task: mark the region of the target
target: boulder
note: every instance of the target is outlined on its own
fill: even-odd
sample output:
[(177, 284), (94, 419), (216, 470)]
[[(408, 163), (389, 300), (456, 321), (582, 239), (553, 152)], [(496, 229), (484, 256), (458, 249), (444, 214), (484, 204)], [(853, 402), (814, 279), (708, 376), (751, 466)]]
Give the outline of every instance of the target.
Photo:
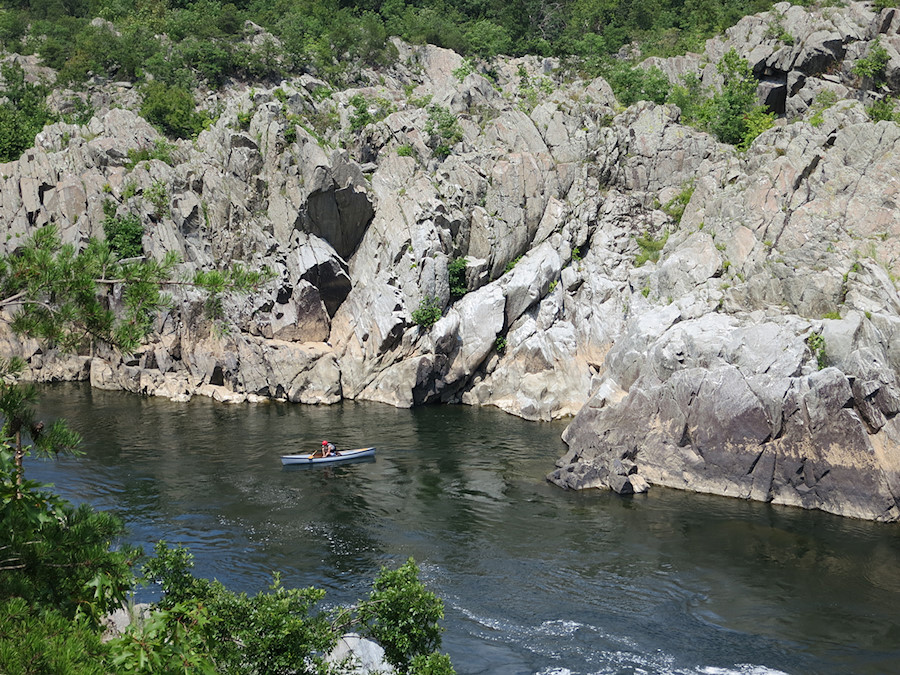
[(341, 667), (341, 672), (345, 672), (349, 675), (392, 675), (397, 671), (386, 661), (384, 649), (376, 643), (353, 633), (349, 633), (340, 637), (337, 644), (326, 658), (326, 662)]

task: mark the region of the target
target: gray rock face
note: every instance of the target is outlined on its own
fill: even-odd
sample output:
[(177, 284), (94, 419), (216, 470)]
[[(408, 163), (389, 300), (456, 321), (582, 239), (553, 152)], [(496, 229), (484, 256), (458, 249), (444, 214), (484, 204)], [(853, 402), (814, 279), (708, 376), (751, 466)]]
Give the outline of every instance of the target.
[[(182, 288), (139, 353), (124, 356), (100, 349), (66, 357), (30, 341), (2, 334), (0, 351), (26, 357), (34, 380), (90, 379), (92, 385), (184, 400), (197, 394), (235, 403), (273, 398), (326, 405), (349, 397), (406, 406), (437, 402), (491, 405), (531, 420), (574, 418), (564, 437), (570, 448), (549, 479), (569, 489), (604, 488), (632, 495), (662, 485), (884, 520), (899, 520), (900, 434), (895, 422), (900, 405), (900, 300), (893, 279), (900, 271), (900, 126), (870, 121), (863, 105), (886, 92), (862, 91), (852, 68), (878, 37), (892, 59), (885, 71), (889, 89), (900, 17), (891, 9), (877, 15), (862, 3), (816, 11), (783, 3), (767, 13), (744, 19), (697, 55), (649, 60), (674, 80), (693, 72), (710, 88), (721, 84), (714, 63), (734, 46), (761, 78), (764, 101), (787, 115), (742, 154), (683, 124), (677, 107), (639, 103), (621, 111), (604, 80), (561, 82), (550, 59), (499, 60), (496, 87), (477, 71), (458, 81), (459, 55), (436, 47), (396, 44), (401, 59), (387, 70), (368, 74), (371, 85), (321, 97), (323, 83), (309, 76), (281, 83), (279, 96), (265, 89), (214, 94), (207, 103), (222, 110), (217, 123), (192, 142), (168, 142), (129, 109), (107, 109), (84, 126), (48, 126), (20, 160), (0, 166), (0, 222), (8, 234), (0, 248), (13, 253), (33, 229), (51, 223), (76, 247), (103, 235), (104, 201), (142, 220), (147, 255), (180, 254), (184, 272), (240, 265), (271, 270), (274, 278), (251, 297), (227, 298), (223, 325), (209, 322), (199, 294)], [(455, 116), (460, 135), (447, 157), (435, 156), (425, 96)], [(367, 98), (375, 122), (353, 131), (351, 97)], [(171, 157), (130, 164), (128, 151), (160, 149)], [(451, 276), (451, 262), (464, 259), (462, 276)]]
[[(710, 315), (698, 319), (677, 322), (662, 334), (634, 323), (612, 351), (629, 350), (631, 344), (649, 345), (637, 379), (625, 389), (619, 383), (630, 379), (626, 373), (609, 370), (597, 394), (576, 416), (565, 437), (572, 450), (561, 460), (549, 479), (564, 487), (577, 489), (589, 485), (621, 490), (622, 481), (618, 463), (629, 462), (630, 471), (652, 484), (812, 508), (859, 518), (895, 521), (898, 517), (895, 463), (883, 450), (893, 444), (898, 389), (892, 376), (877, 379), (879, 364), (885, 364), (886, 354), (858, 350), (863, 322), (857, 314), (840, 321), (825, 321), (830, 327), (784, 319), (749, 325), (724, 316)], [(801, 334), (831, 336), (835, 362), (846, 364), (846, 371), (832, 366), (818, 371), (814, 355), (795, 338)], [(842, 342), (838, 337), (853, 331), (857, 336)]]

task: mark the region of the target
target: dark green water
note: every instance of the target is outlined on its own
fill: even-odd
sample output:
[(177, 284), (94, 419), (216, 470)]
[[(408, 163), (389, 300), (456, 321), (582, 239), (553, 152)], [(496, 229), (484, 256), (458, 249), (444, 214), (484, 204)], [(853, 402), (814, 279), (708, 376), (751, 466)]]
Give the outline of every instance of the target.
[[(66, 497), (116, 511), (127, 521), (130, 539), (149, 550), (157, 539), (188, 545), (196, 556), (197, 572), (250, 592), (263, 588), (277, 569), (287, 585), (322, 585), (335, 605), (363, 596), (381, 565), (396, 566), (413, 555), (426, 582), (446, 603), (444, 646), (460, 675), (478, 674), (698, 673), (703, 675), (789, 673), (900, 673), (900, 528), (735, 500), (654, 489), (648, 495), (629, 499), (602, 492), (566, 493), (543, 481), (562, 449), (560, 424), (532, 424), (496, 411), (447, 406), (402, 411), (373, 403), (318, 407), (281, 404), (225, 405), (198, 398), (185, 405), (71, 384), (44, 388), (42, 407), (47, 417), (66, 417), (85, 438), (86, 457), (28, 464), (29, 477), (53, 483)], [(281, 468), (279, 454), (313, 447), (325, 437), (343, 446), (377, 445), (377, 460), (338, 467)]]

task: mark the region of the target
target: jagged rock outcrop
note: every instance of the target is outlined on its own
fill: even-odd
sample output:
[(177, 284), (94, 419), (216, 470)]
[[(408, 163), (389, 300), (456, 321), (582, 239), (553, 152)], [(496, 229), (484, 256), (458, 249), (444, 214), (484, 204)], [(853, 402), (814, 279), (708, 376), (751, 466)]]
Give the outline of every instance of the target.
[[(604, 80), (564, 81), (552, 59), (499, 60), (488, 75), (447, 50), (396, 44), (400, 59), (361, 88), (335, 92), (309, 75), (271, 89), (226, 92), (208, 103), (222, 114), (194, 143), (167, 141), (129, 109), (102, 110), (85, 126), (48, 126), (19, 161), (0, 166), (0, 220), (10, 235), (0, 245), (11, 253), (34, 228), (51, 222), (77, 247), (103, 234), (104, 201), (142, 220), (147, 255), (180, 254), (185, 272), (240, 264), (273, 271), (272, 281), (252, 296), (225, 299), (225, 325), (209, 322), (198, 294), (182, 289), (144, 347), (125, 357), (95, 345), (69, 358), (31, 341), (3, 335), (2, 351), (24, 355), (36, 380), (89, 378), (94, 385), (183, 400), (197, 393), (230, 402), (274, 398), (315, 404), (362, 398), (404, 407), (434, 402), (492, 405), (531, 420), (576, 416), (564, 437), (570, 448), (549, 479), (567, 488), (601, 487), (632, 494), (660, 485), (796, 505), (880, 521), (900, 519), (899, 347), (900, 302), (893, 279), (899, 254), (900, 125), (869, 120), (864, 105), (890, 90), (899, 21), (893, 9), (876, 14), (861, 2), (824, 11), (778, 4), (773, 12), (746, 18), (698, 55), (651, 61), (675, 80), (689, 71), (716, 87), (715, 61), (734, 45), (747, 58), (776, 101), (783, 86), (785, 116), (743, 153), (681, 123), (678, 107), (641, 103), (621, 110)], [(852, 68), (878, 38), (891, 54), (882, 90), (857, 80)], [(452, 287), (449, 262), (464, 257), (464, 296)], [(433, 326), (413, 318), (429, 302), (442, 312)], [(823, 87), (843, 98), (829, 107), (814, 102)], [(360, 124), (359, 97), (368, 103), (367, 124)], [(134, 162), (137, 149), (159, 158)]]

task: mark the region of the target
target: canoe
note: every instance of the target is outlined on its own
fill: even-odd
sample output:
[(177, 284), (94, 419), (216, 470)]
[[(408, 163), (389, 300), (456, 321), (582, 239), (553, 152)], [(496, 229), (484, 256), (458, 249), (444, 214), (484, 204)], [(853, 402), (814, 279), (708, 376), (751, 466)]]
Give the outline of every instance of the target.
[(320, 451), (313, 453), (282, 455), (281, 460), (283, 465), (306, 464), (332, 463), (374, 456), (376, 448), (373, 447), (348, 450), (339, 450), (332, 454), (326, 457), (321, 456)]

